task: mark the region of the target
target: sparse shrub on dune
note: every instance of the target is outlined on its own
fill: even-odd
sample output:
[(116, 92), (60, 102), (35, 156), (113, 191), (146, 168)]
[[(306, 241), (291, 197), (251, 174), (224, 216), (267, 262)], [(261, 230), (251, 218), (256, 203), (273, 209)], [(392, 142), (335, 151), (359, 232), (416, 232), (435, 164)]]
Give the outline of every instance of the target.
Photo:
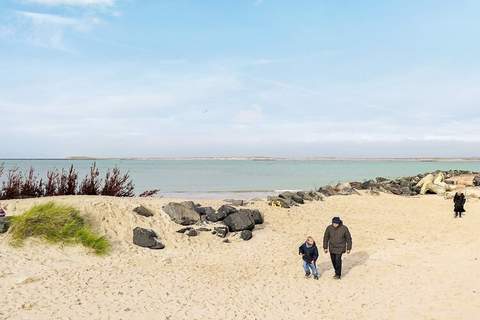
[(6, 177), (6, 181), (4, 181), (2, 185), (2, 189), (0, 199), (16, 199), (21, 197), (21, 193), (22, 183), (23, 179), (21, 171), (17, 168), (9, 169)]
[(78, 194), (83, 195), (99, 195), (100, 193), (101, 188), (100, 183), (101, 185), (101, 181), (99, 177), (100, 174), (95, 162), (91, 167), (90, 169), (90, 173), (86, 175), (80, 186), (80, 190), (79, 190)]
[(133, 197), (134, 195), (133, 191), (134, 187), (133, 183), (130, 178), (128, 172), (122, 175), (120, 170), (117, 168), (107, 171), (105, 179), (104, 186), (101, 192), (102, 195), (110, 196), (123, 197)]
[[(108, 169), (105, 177), (104, 184), (100, 176), (100, 171), (94, 162), (89, 172), (82, 181), (78, 184), (78, 171), (71, 165), (69, 169), (59, 171), (56, 169), (47, 171), (45, 180), (36, 175), (34, 169), (30, 168), (28, 171), (24, 172), (17, 168), (9, 169), (0, 189), (0, 199), (9, 199), (30, 198), (46, 196), (81, 195), (103, 195), (121, 197), (134, 197), (134, 185), (128, 173), (122, 174), (119, 168)], [(0, 163), (0, 178), (4, 172), (4, 166)]]
[(57, 188), (56, 195), (75, 195), (77, 191), (78, 179), (78, 174), (74, 168), (72, 164), (67, 172), (63, 168), (62, 171), (57, 176)]
[(22, 179), (20, 195), (21, 198), (30, 198), (39, 197), (43, 196), (44, 192), (44, 188), (42, 179), (35, 175), (34, 169), (31, 167), (28, 172), (24, 179)]
[(97, 235), (79, 214), (78, 210), (73, 207), (55, 204), (53, 201), (48, 203), (34, 206), (22, 214), (11, 218), (11, 227), (10, 231), (11, 237), (10, 243), (14, 246), (22, 246), (26, 238), (31, 237), (35, 237), (43, 239), (51, 243), (59, 243), (68, 245), (79, 244), (91, 249), (98, 255), (103, 255), (109, 252), (111, 246), (109, 242), (105, 237)]

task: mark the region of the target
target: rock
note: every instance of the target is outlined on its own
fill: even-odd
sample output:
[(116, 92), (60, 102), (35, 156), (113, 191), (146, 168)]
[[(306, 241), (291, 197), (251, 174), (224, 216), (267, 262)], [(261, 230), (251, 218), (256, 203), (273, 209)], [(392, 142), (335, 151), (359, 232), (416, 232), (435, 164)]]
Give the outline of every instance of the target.
[(219, 227), (214, 227), (214, 231), (215, 233), (218, 237), (225, 238), (228, 233), (228, 227), (224, 226), (217, 226)]
[(318, 193), (319, 192), (327, 197), (336, 195), (337, 193), (336, 191), (332, 186), (328, 185), (329, 186), (325, 186), (318, 189)]
[(143, 206), (139, 206), (133, 209), (133, 211), (139, 215), (146, 217), (150, 217), (154, 215), (154, 213), (150, 210), (146, 208)]
[(480, 175), (478, 175), (474, 177), (473, 181), (473, 185), (476, 186), (480, 186)]
[(255, 226), (255, 222), (251, 216), (252, 215), (246, 214), (241, 214), (240, 212), (236, 212), (232, 214), (231, 214), (224, 219), (224, 223), (229, 229), (229, 231), (233, 232), (247, 230), (253, 230)]
[(246, 204), (244, 200), (227, 199), (226, 199), (223, 201), (232, 204), (230, 205), (237, 206), (244, 206)]
[(194, 224), (200, 220), (200, 215), (194, 210), (182, 204), (178, 203), (171, 202), (162, 208), (164, 212), (168, 214), (173, 221), (179, 224), (184, 225), (189, 225)]
[(256, 224), (263, 224), (264, 220), (262, 215), (259, 210), (255, 209), (241, 209), (240, 208), (239, 213), (243, 214), (247, 214), (251, 216)]
[(196, 206), (195, 211), (201, 215), (204, 215), (211, 214), (215, 213), (215, 209), (214, 209), (211, 207), (197, 207)]
[(149, 229), (145, 229), (140, 227), (136, 227), (133, 231), (133, 243), (136, 245), (152, 249), (163, 249), (165, 246), (157, 239), (157, 235), (153, 230)]
[(195, 229), (191, 229), (186, 232), (185, 233), (187, 236), (192, 237), (197, 236), (198, 234), (198, 233)]
[(246, 241), (250, 240), (251, 239), (253, 235), (251, 231), (249, 230), (243, 230), (241, 233), (240, 238)]
[(182, 205), (190, 209), (195, 210), (197, 210), (195, 209), (201, 205), (196, 204), (192, 201), (184, 201), (180, 203)]
[(229, 205), (222, 205), (218, 210), (219, 213), (224, 213), (226, 217), (227, 216), (238, 211), (237, 209)]
[(230, 243), (229, 239), (225, 239), (221, 242), (226, 243)]
[(178, 233), (185, 233), (185, 232), (193, 229), (193, 227), (184, 227), (186, 228), (182, 228), (176, 231)]
[(237, 212), (237, 209), (229, 205), (222, 205), (218, 210), (217, 212), (209, 213), (206, 216), (207, 221), (214, 222), (222, 221), (223, 220), (229, 215), (235, 212)]
[(294, 201), (296, 203), (300, 204), (304, 204), (304, 199), (297, 194), (289, 191), (287, 191), (280, 194), (279, 197), (285, 199), (290, 199)]
[(211, 230), (210, 228), (202, 227), (201, 227), (197, 229), (197, 231), (206, 232), (210, 232)]
[(10, 226), (10, 217), (0, 217), (0, 234), (2, 233), (6, 233), (8, 230)]

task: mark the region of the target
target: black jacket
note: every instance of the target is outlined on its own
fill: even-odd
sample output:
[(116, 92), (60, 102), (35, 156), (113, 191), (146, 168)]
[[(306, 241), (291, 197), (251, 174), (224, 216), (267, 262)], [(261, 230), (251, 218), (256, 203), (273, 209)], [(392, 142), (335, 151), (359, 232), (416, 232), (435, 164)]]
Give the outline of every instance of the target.
[(318, 255), (318, 250), (316, 244), (314, 243), (311, 247), (307, 247), (306, 243), (303, 243), (299, 248), (299, 255), (300, 253), (303, 257), (303, 260), (309, 263), (314, 262), (317, 260), (319, 253)]
[(454, 211), (457, 212), (465, 212), (464, 205), (466, 201), (465, 197), (463, 194), (459, 195), (460, 194), (455, 194), (454, 199)]

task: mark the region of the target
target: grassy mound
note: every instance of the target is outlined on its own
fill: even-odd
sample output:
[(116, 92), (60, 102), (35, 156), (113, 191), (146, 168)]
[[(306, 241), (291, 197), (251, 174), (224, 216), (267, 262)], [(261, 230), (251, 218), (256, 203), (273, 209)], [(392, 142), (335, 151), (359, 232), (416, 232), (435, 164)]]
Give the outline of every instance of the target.
[(72, 207), (60, 205), (51, 202), (41, 205), (37, 205), (20, 215), (12, 217), (11, 226), (11, 244), (15, 246), (21, 246), (27, 237), (38, 237), (52, 243), (75, 244), (80, 243), (86, 247), (93, 249), (96, 254), (101, 255), (108, 253), (110, 248), (110, 244), (106, 238), (98, 235), (93, 232), (85, 221), (79, 214), (78, 210)]

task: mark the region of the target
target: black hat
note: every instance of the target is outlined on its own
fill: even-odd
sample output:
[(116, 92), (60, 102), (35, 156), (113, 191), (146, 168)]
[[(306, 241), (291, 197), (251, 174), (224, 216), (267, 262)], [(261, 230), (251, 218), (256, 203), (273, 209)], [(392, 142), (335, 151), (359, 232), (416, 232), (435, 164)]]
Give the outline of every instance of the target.
[(342, 222), (340, 218), (341, 217), (335, 217), (332, 219), (332, 223), (341, 224)]

